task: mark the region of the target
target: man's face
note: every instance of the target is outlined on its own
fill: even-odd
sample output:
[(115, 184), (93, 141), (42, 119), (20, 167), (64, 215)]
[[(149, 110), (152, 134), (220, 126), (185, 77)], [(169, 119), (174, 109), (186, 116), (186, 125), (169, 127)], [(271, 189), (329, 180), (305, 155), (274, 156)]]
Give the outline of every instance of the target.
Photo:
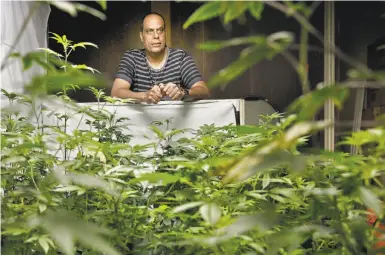
[(149, 15), (144, 19), (143, 26), (143, 30), (140, 34), (140, 37), (144, 45), (144, 48), (148, 51), (153, 53), (157, 53), (162, 51), (165, 47), (165, 25), (162, 18), (160, 16), (156, 15)]

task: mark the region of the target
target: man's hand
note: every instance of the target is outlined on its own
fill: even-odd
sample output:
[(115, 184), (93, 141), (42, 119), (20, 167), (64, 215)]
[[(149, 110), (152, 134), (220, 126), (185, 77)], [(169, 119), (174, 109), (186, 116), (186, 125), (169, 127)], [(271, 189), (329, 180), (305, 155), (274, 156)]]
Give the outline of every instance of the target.
[(162, 92), (159, 85), (154, 85), (149, 91), (145, 92), (144, 98), (143, 101), (149, 104), (157, 104), (161, 99), (163, 97)]
[(160, 84), (160, 87), (162, 91), (163, 95), (170, 97), (173, 100), (181, 100), (183, 97), (185, 93), (184, 94), (184, 90), (177, 85), (173, 83), (170, 82), (165, 85), (164, 84)]

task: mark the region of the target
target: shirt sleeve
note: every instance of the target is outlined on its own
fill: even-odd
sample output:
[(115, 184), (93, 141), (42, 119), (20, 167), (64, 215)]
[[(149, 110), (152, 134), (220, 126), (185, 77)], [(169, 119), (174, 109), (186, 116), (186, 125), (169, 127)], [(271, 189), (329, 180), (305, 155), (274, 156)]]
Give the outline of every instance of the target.
[(133, 55), (130, 51), (126, 51), (120, 61), (117, 73), (115, 77), (115, 78), (119, 78), (124, 80), (130, 83), (131, 86), (133, 84), (134, 76), (135, 64)]
[(186, 53), (183, 58), (181, 64), (181, 77), (182, 83), (186, 88), (190, 89), (195, 83), (199, 81), (203, 81), (203, 78), (201, 74), (192, 57), (187, 53)]

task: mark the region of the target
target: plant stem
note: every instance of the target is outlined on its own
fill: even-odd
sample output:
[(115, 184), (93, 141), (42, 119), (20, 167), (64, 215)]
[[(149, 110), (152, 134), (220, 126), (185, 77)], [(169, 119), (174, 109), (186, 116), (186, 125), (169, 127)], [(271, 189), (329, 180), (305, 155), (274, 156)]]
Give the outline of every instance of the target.
[(73, 49), (71, 47), (71, 49), (68, 53), (67, 55), (66, 53), (66, 59), (65, 64), (67, 64), (67, 60)]
[(34, 179), (33, 170), (33, 168), (31, 164), (30, 170), (31, 174), (31, 178), (36, 189), (39, 191), (39, 189)]
[(114, 214), (115, 218), (114, 216), (115, 220), (114, 218), (115, 223), (115, 227), (119, 229), (120, 231), (119, 221), (119, 217), (118, 213), (119, 209), (119, 204), (120, 198), (119, 198), (115, 201), (114, 206)]
[(304, 26), (301, 26), (300, 48), (299, 53), (299, 65), (298, 70), (301, 81), (302, 93), (305, 94), (309, 92), (310, 90), (308, 78), (308, 72), (307, 68), (308, 60), (308, 54), (307, 50), (308, 42), (308, 32)]
[(76, 130), (78, 130), (84, 117), (84, 115), (83, 113), (77, 125)]
[(355, 250), (355, 247), (352, 247), (349, 241), (346, 236), (342, 223), (342, 219), (340, 215), (341, 212), (339, 211), (337, 197), (334, 197), (332, 201), (333, 205), (334, 203), (334, 208), (336, 208), (337, 212), (336, 211), (337, 218), (336, 220), (338, 228), (337, 230), (342, 238), (342, 240), (345, 244), (347, 249), (352, 253), (350, 254), (361, 254)]
[(88, 214), (88, 194), (86, 191), (86, 199), (85, 203), (86, 211), (85, 213), (86, 215), (85, 214), (87, 222), (89, 221)]
[[(65, 140), (64, 145), (64, 160), (67, 160), (67, 145)], [(67, 116), (65, 116), (64, 121), (64, 133), (67, 133)]]

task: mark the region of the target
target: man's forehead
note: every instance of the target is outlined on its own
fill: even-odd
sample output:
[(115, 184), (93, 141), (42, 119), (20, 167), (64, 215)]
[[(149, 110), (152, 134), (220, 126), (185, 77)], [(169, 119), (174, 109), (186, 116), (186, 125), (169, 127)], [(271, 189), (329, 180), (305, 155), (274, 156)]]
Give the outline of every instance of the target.
[(151, 28), (155, 29), (159, 28), (164, 27), (164, 23), (162, 18), (160, 16), (156, 15), (148, 15), (144, 20), (144, 28)]
[(144, 29), (157, 29), (164, 28), (164, 26), (163, 25), (159, 25), (155, 24), (156, 25), (146, 25), (145, 24)]

